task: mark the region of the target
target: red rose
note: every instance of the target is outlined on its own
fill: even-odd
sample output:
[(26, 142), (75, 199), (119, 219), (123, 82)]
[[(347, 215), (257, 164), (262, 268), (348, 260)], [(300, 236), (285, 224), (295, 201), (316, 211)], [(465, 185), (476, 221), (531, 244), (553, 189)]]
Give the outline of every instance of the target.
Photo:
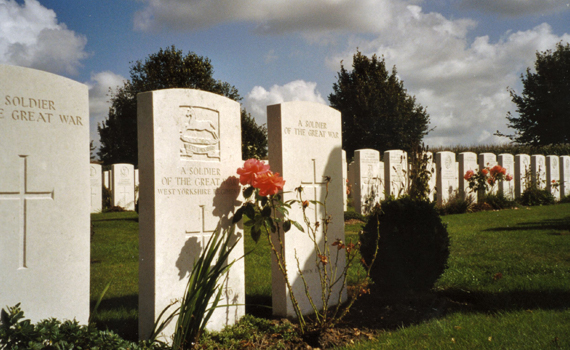
[(481, 172), (483, 175), (487, 175), (488, 174), (488, 170), (485, 168), (481, 170)]
[(248, 185), (246, 184), (252, 185), (257, 177), (262, 174), (269, 172), (269, 165), (259, 160), (255, 159), (248, 159), (244, 164), (244, 168), (238, 168), (237, 172), (240, 176), (240, 183), (243, 185)]
[(474, 171), (472, 170), (468, 170), (465, 175), (464, 178), (466, 180), (470, 180), (470, 178), (474, 175)]
[(252, 186), (259, 188), (259, 195), (264, 196), (277, 194), (281, 190), (282, 190), (285, 183), (282, 177), (279, 176), (279, 173), (273, 173), (270, 171), (268, 171), (258, 175), (254, 181), (253, 180)]

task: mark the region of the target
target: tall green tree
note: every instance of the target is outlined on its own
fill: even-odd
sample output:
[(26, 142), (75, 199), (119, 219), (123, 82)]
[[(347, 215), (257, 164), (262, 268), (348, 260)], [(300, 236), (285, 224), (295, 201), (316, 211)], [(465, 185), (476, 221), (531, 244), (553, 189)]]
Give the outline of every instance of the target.
[(508, 89), (512, 100), (517, 106), (517, 116), (507, 112), (508, 127), (515, 129), (515, 133), (511, 135), (505, 135), (497, 131), (496, 135), (508, 137), (516, 143), (537, 146), (552, 144), (570, 143), (570, 44), (563, 45), (560, 41), (554, 51), (550, 50), (536, 53), (535, 72), (528, 68), (525, 75), (520, 74), (523, 85), (523, 92), (519, 97), (513, 89)]
[(243, 108), (241, 111), (241, 121), (242, 143), (242, 158), (246, 160), (251, 158), (262, 159), (266, 157), (268, 152), (267, 145), (267, 129), (265, 125), (258, 125), (253, 117)]
[(100, 137), (101, 146), (98, 153), (100, 159), (104, 164), (125, 163), (138, 164), (137, 113), (137, 104), (136, 97), (138, 93), (154, 90), (172, 88), (190, 88), (213, 92), (237, 101), (241, 100), (238, 90), (228, 83), (213, 79), (213, 67), (209, 59), (191, 52), (186, 55), (181, 51), (172, 46), (150, 55), (143, 61), (139, 60), (130, 67), (130, 79), (121, 87), (111, 93), (111, 105), (108, 118), (98, 126)]
[(390, 74), (387, 70), (384, 59), (380, 59), (375, 55), (369, 58), (358, 51), (353, 57), (352, 71), (348, 71), (341, 62), (341, 70), (338, 74), (338, 80), (333, 85), (333, 91), (328, 98), (332, 107), (338, 109), (342, 116), (343, 138), (343, 146), (347, 153), (347, 157), (352, 158), (355, 149), (372, 148), (382, 152), (391, 149), (401, 149), (409, 152), (420, 144), (424, 136), (428, 134), (429, 116), (424, 107), (416, 103), (415, 97), (408, 95), (402, 81), (398, 79), (395, 66)]

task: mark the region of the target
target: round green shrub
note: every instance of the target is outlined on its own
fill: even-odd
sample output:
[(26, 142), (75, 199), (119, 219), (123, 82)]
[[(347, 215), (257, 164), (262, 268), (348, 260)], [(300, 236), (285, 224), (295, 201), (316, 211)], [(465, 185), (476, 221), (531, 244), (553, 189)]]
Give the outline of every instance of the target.
[(361, 253), (367, 265), (371, 263), (378, 235), (378, 221), (380, 225), (379, 230), (380, 237), (378, 253), (375, 262), (371, 269), (371, 276), (376, 287), (385, 292), (420, 292), (430, 290), (446, 268), (449, 255), (449, 238), (447, 230), (436, 210), (434, 204), (426, 201), (413, 200), (408, 197), (402, 197), (398, 199), (389, 199), (381, 203), (381, 208), (371, 214), (361, 236)]
[(554, 204), (555, 200), (552, 194), (547, 190), (539, 189), (534, 187), (530, 187), (523, 192), (520, 199), (520, 203), (526, 206), (549, 205)]

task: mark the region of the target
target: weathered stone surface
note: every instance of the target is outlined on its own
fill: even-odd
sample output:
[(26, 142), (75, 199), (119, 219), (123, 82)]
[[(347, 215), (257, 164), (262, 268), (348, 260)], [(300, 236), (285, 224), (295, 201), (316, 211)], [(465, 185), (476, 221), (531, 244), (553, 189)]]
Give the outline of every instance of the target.
[(0, 65), (0, 290), (0, 309), (20, 303), (26, 317), (34, 322), (53, 317), (60, 319), (76, 319), (85, 325), (89, 316), (90, 230), (90, 179), (88, 87), (84, 85), (60, 76), (36, 70), (12, 66)]
[[(332, 244), (336, 239), (344, 239), (342, 164), (342, 141), (341, 118), (339, 112), (325, 105), (308, 102), (289, 102), (267, 107), (268, 119), (269, 160), (272, 171), (280, 173), (286, 181), (283, 196), (284, 201), (297, 197), (294, 189), (301, 185), (304, 189), (302, 199), (324, 201), (327, 191), (324, 176), (330, 177), (331, 181), (328, 187), (328, 196), (326, 201), (327, 213), (332, 220), (328, 226), (328, 245)], [(289, 272), (289, 282), (299, 302), (301, 311), (306, 314), (313, 312), (305, 292), (305, 287), (298, 271), (302, 271), (313, 300), (318, 308), (322, 308), (321, 290), (317, 264), (321, 264), (308, 233), (309, 228), (304, 225), (305, 233), (293, 227), (281, 237), (284, 242), (284, 256)], [(273, 313), (282, 316), (295, 316), (288, 288), (273, 258), (272, 274), (273, 278)], [(324, 249), (323, 219), (325, 216), (324, 207), (311, 205), (307, 211), (308, 218), (313, 226), (317, 220), (320, 224), (315, 233), (316, 241), (320, 248)], [(339, 251), (335, 248), (327, 268), (334, 269), (340, 274), (345, 265), (345, 250)], [(341, 283), (337, 283), (333, 289), (330, 305), (335, 305), (340, 296), (342, 300), (346, 300), (346, 290), (340, 291)], [(297, 205), (290, 212), (290, 217), (300, 223), (304, 223), (302, 209)]]
[[(216, 229), (229, 227), (233, 213), (242, 200), (237, 170), (243, 164), (241, 156), (240, 107), (237, 102), (213, 93), (188, 89), (168, 89), (138, 94), (138, 127), (140, 183), (139, 218), (140, 231), (139, 290), (139, 334), (142, 339), (148, 337), (154, 322), (161, 312), (172, 301), (182, 297), (195, 261)], [(232, 305), (217, 308), (206, 327), (211, 330), (218, 330), (237, 321), (245, 312), (244, 260), (240, 259), (232, 266), (223, 283), (223, 296), (218, 305)], [(238, 226), (235, 239), (241, 238), (231, 256), (232, 261), (243, 255), (243, 230)], [(174, 330), (173, 322), (164, 332), (164, 336), (170, 336)]]

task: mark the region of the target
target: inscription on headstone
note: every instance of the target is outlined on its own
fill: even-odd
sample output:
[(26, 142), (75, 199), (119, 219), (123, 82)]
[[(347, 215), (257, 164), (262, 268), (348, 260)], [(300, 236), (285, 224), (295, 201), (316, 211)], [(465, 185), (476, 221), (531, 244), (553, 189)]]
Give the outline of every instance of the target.
[(546, 160), (544, 155), (531, 155), (531, 173), (532, 183), (539, 189), (546, 189)]
[[(267, 107), (268, 121), (269, 159), (272, 171), (280, 173), (286, 181), (283, 196), (284, 200), (294, 199), (296, 195), (294, 189), (300, 185), (304, 187), (304, 199), (325, 201), (326, 190), (323, 175), (332, 178), (328, 188), (327, 213), (332, 219), (328, 227), (328, 239), (329, 245), (337, 239), (344, 239), (344, 225), (342, 199), (342, 141), (341, 120), (339, 112), (325, 105), (308, 102), (288, 102)], [(293, 228), (282, 236), (284, 243), (284, 258), (289, 270), (289, 280), (303, 313), (312, 313), (312, 308), (306, 296), (304, 283), (296, 271), (301, 270), (307, 282), (310, 294), (317, 308), (322, 308), (320, 280), (317, 272), (316, 255), (313, 243), (306, 232)], [(284, 278), (273, 260), (272, 274), (273, 278), (272, 294), (274, 314), (284, 316), (295, 316), (294, 310)], [(324, 206), (311, 207), (308, 216), (313, 224), (318, 220), (320, 224), (316, 231), (317, 242), (322, 246)], [(342, 272), (345, 265), (345, 254), (342, 250), (337, 259), (334, 253), (327, 268)], [(290, 217), (300, 223), (304, 222), (301, 207), (294, 207), (290, 212)], [(333, 288), (330, 305), (337, 302), (342, 283), (336, 283)], [(346, 299), (346, 288), (342, 293), (342, 299)], [(297, 266), (297, 257), (301, 265)]]
[(387, 196), (391, 195), (397, 198), (406, 192), (408, 184), (408, 166), (407, 153), (400, 150), (389, 150), (384, 152), (383, 159), (384, 164), (385, 192)]
[[(500, 154), (498, 157), (498, 161), (499, 165), (506, 169), (506, 174), (512, 176), (515, 169), (515, 162), (513, 154)], [(505, 179), (498, 184), (499, 193), (502, 193), (507, 199), (514, 200), (515, 198), (515, 190), (514, 181), (508, 181)]]
[[(139, 217), (140, 225), (139, 310), (139, 333), (141, 338), (147, 338), (159, 313), (172, 301), (182, 297), (194, 262), (217, 227), (228, 229), (234, 211), (241, 202), (240, 185), (235, 171), (244, 164), (241, 159), (240, 110), (237, 102), (212, 93), (187, 89), (168, 89), (138, 94), (138, 127), (140, 184)], [(234, 323), (245, 313), (244, 259), (237, 261), (231, 268), (223, 283), (224, 292), (219, 304), (224, 306), (216, 309), (207, 326), (211, 330), (217, 330)], [(231, 260), (243, 256), (243, 238), (232, 252)], [(163, 333), (168, 337), (174, 330), (172, 323)], [(243, 235), (242, 228), (237, 227), (235, 240)]]
[(112, 164), (113, 201), (113, 205), (121, 207), (127, 210), (135, 210), (134, 176), (134, 166), (131, 164)]
[(358, 184), (352, 189), (355, 191), (354, 202), (355, 211), (363, 215), (368, 214), (373, 207), (383, 199), (384, 186), (380, 171), (380, 155), (378, 151), (370, 149), (355, 150), (355, 182)]
[(546, 186), (547, 190), (551, 192), (555, 199), (556, 200), (560, 200), (560, 165), (559, 167), (560, 157), (552, 155), (548, 155), (546, 158)]
[(91, 194), (90, 199), (91, 209), (91, 213), (100, 213), (102, 210), (102, 179), (101, 164), (90, 164), (90, 188)]
[(438, 205), (442, 205), (455, 195), (457, 188), (455, 187), (456, 179), (455, 153), (446, 151), (442, 152), (437, 152), (436, 156), (437, 176), (437, 184), (438, 192), (437, 201)]
[(76, 320), (83, 324), (87, 322), (89, 314), (89, 274), (90, 264), (89, 218), (90, 212), (88, 101), (88, 90), (86, 86), (63, 77), (41, 71), (13, 66), (0, 65), (0, 304), (2, 308), (20, 303), (26, 317), (34, 323), (42, 319), (52, 318)]
[(517, 199), (521, 197), (528, 185), (527, 181), (530, 181), (530, 156), (526, 154), (516, 154), (515, 157), (514, 182), (515, 190), (515, 196)]

